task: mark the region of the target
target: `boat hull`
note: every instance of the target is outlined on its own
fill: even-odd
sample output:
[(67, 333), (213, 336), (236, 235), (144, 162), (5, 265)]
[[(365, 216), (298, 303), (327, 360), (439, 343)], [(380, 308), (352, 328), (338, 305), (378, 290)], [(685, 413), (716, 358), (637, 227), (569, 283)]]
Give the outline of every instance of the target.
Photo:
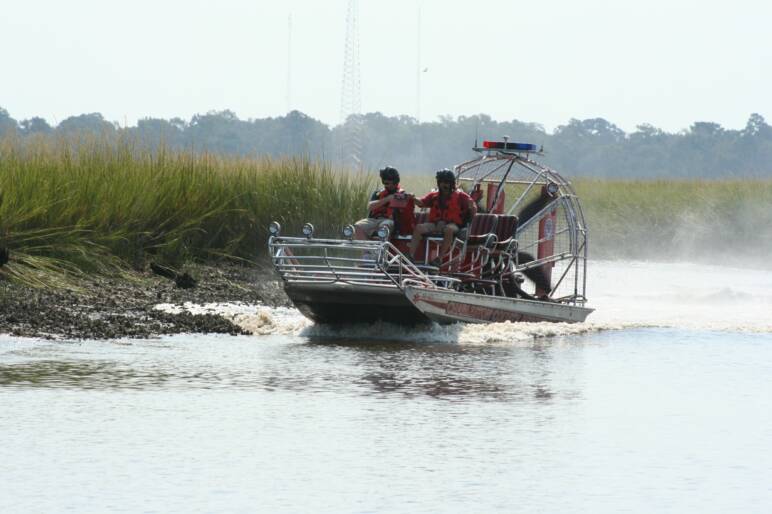
[(336, 324), (369, 323), (380, 321), (404, 325), (416, 325), (430, 322), (429, 318), (413, 305), (397, 286), (378, 286), (358, 285), (337, 282), (324, 284), (285, 283), (285, 291), (300, 312), (317, 323)]
[(456, 322), (486, 323), (507, 321), (516, 322), (583, 322), (594, 309), (559, 303), (480, 295), (446, 290), (438, 290), (407, 286), (404, 294), (416, 308), (433, 321), (444, 324)]

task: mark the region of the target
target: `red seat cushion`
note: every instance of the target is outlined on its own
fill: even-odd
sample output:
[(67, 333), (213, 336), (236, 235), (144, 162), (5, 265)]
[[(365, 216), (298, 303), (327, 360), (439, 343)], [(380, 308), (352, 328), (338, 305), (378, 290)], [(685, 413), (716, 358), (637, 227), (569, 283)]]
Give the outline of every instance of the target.
[(518, 222), (518, 217), (513, 215), (500, 215), (496, 227), (496, 234), (499, 242), (507, 240), (514, 236)]
[(473, 218), (468, 230), (467, 244), (478, 244), (482, 243), (487, 235), (494, 232), (496, 225), (498, 216), (493, 214), (476, 214)]

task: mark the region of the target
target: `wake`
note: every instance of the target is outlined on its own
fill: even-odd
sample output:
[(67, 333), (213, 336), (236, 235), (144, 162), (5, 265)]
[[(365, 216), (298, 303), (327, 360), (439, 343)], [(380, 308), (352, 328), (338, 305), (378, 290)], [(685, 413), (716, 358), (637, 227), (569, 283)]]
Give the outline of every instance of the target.
[(456, 342), (465, 344), (528, 343), (535, 339), (578, 335), (602, 331), (657, 327), (699, 330), (753, 333), (772, 333), (772, 272), (686, 263), (656, 263), (636, 261), (596, 261), (591, 263), (588, 273), (589, 306), (596, 309), (585, 323), (509, 323), (434, 325), (412, 329), (381, 324), (354, 325), (342, 328), (314, 324), (294, 309), (232, 303), (176, 306), (165, 304), (156, 308), (173, 312), (185, 310), (195, 313), (217, 313), (226, 316), (243, 328), (257, 335), (288, 335), (315, 338), (395, 340), (409, 342)]

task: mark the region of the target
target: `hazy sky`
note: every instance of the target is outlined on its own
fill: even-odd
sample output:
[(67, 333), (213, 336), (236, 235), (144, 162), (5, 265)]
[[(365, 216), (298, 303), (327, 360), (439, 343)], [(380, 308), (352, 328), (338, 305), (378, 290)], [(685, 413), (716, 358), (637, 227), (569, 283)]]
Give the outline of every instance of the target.
[[(772, 3), (763, 1), (663, 0), (630, 1), (576, 0), (507, 1), (421, 0), (421, 86), (421, 120), (430, 121), (441, 115), (490, 114), (495, 119), (539, 122), (550, 130), (572, 118), (603, 117), (630, 132), (643, 122), (671, 131), (682, 130), (695, 121), (716, 121), (728, 128), (741, 128), (753, 111), (772, 121)], [(73, 114), (101, 112), (107, 119), (133, 125), (139, 117), (185, 117), (211, 110), (231, 109), (242, 119), (284, 115), (287, 111), (288, 15), (292, 13), (291, 107), (330, 124), (339, 122), (346, 0), (217, 0), (130, 0), (5, 0), (0, 19), (1, 62), (0, 103), (16, 120), (38, 115), (54, 124)], [(416, 115), (417, 28), (418, 0), (359, 0), (362, 111)]]

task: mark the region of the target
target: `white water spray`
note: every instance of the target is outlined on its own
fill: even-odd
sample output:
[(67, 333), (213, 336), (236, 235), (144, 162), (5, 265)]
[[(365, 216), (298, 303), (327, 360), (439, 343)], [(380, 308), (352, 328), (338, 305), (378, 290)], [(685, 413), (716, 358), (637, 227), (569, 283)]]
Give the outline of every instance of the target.
[(355, 325), (343, 328), (315, 325), (294, 309), (241, 304), (160, 305), (156, 308), (172, 312), (187, 310), (193, 313), (218, 313), (228, 317), (241, 327), (258, 335), (278, 334), (317, 338), (356, 339), (382, 339), (412, 342), (457, 342), (467, 344), (528, 343), (538, 338), (574, 335), (597, 331), (652, 327), (735, 332), (772, 333), (772, 273), (760, 270), (685, 263), (656, 263), (631, 261), (603, 261), (591, 263), (588, 281), (589, 306), (596, 309), (585, 323), (509, 323), (435, 325), (409, 330), (382, 324)]

